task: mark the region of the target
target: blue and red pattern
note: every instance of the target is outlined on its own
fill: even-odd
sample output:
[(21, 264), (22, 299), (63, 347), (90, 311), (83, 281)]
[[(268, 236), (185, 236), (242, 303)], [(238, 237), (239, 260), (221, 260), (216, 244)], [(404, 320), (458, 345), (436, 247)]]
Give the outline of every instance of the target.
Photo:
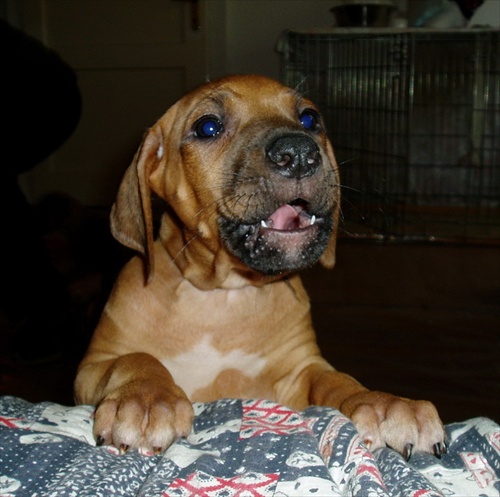
[(428, 454), (414, 454), (409, 465), (400, 455), (389, 449), (382, 449), (372, 453), (364, 446), (351, 422), (334, 409), (314, 407), (298, 412), (268, 401), (227, 399), (208, 404), (194, 404), (196, 416), (191, 434), (173, 445), (162, 455), (146, 456), (134, 451), (121, 456), (114, 448), (95, 446), (92, 435), (92, 406), (66, 407), (50, 403), (31, 404), (13, 397), (2, 397), (0, 401), (0, 497), (101, 497), (126, 496), (149, 497), (304, 497), (308, 496), (357, 497), (498, 497), (500, 493), (500, 426), (491, 420), (479, 418), (446, 426), (450, 450), (439, 460)]
[(259, 436), (265, 434), (288, 435), (295, 433), (303, 432), (312, 433), (308, 420), (303, 418), (298, 412), (284, 406), (265, 400), (255, 400), (243, 401), (243, 412), (242, 423), (240, 433), (240, 438), (248, 438), (254, 436)]
[(248, 473), (240, 476), (236, 476), (228, 478), (222, 478), (201, 472), (196, 472), (189, 475), (187, 479), (176, 479), (163, 495), (165, 497), (266, 497), (274, 495), (274, 492), (279, 475), (277, 474), (268, 474)]

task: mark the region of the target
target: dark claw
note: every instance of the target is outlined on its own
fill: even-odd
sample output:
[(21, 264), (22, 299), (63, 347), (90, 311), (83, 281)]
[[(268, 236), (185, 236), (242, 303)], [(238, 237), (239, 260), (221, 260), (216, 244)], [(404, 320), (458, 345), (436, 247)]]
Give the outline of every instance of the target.
[(403, 451), (403, 458), (408, 462), (411, 457), (413, 448), (413, 444), (410, 443), (406, 445)]
[(99, 447), (103, 445), (104, 445), (105, 441), (104, 437), (103, 437), (100, 435), (99, 434), (96, 438), (96, 446)]
[(435, 456), (440, 459), (442, 455), (447, 453), (447, 446), (446, 442), (440, 443), (442, 442), (435, 444), (433, 448)]

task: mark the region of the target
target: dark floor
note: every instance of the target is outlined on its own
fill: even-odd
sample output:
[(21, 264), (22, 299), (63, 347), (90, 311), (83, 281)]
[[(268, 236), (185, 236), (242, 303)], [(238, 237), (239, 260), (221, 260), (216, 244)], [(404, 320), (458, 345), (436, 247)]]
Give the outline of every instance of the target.
[[(445, 423), (477, 416), (488, 416), (500, 422), (500, 249), (496, 247), (478, 247), (423, 245), (382, 245), (344, 241), (339, 244), (336, 268), (331, 272), (318, 267), (307, 272), (303, 277), (312, 297), (313, 316), (323, 352), (336, 368), (350, 373), (370, 388), (390, 391), (408, 397), (430, 399), (436, 404)], [(44, 364), (33, 365), (21, 364), (5, 353), (0, 353), (0, 395), (16, 395), (35, 402), (47, 400), (68, 404), (72, 402), (71, 387), (76, 365), (84, 349), (80, 336), (78, 344), (70, 347), (63, 356)]]

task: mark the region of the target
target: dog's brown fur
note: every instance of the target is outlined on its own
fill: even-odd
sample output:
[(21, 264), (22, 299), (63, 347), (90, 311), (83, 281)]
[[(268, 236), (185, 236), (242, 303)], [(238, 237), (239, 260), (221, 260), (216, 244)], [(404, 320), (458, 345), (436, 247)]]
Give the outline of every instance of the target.
[[(76, 402), (97, 404), (94, 431), (97, 441), (123, 448), (140, 447), (158, 452), (189, 433), (193, 417), (191, 401), (212, 401), (222, 397), (267, 398), (300, 410), (313, 403), (336, 407), (352, 418), (365, 442), (373, 448), (388, 445), (409, 457), (412, 449), (441, 454), (445, 449), (443, 427), (432, 403), (403, 399), (384, 393), (369, 391), (348, 375), (336, 371), (320, 356), (311, 322), (309, 300), (296, 272), (318, 260), (329, 269), (333, 266), (339, 207), (339, 180), (333, 152), (314, 104), (278, 82), (260, 76), (236, 76), (209, 83), (181, 98), (147, 133), (121, 184), (110, 218), (114, 237), (143, 255), (130, 260), (119, 276), (80, 368), (75, 382)], [(167, 201), (157, 241), (153, 240), (152, 193)], [(199, 124), (205, 115), (217, 118), (223, 126), (214, 137), (204, 137)], [(300, 116), (304, 111), (319, 121), (304, 129)]]

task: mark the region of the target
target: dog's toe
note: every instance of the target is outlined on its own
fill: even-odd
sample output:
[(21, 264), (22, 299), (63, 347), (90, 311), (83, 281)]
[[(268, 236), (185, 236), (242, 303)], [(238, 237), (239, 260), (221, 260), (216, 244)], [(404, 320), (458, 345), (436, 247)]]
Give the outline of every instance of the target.
[(98, 405), (95, 413), (94, 434), (97, 445), (114, 445), (122, 454), (131, 449), (141, 449), (148, 453), (158, 454), (162, 452), (180, 437), (186, 436), (190, 433), (193, 417), (192, 404), (183, 396), (174, 395), (170, 392), (159, 391), (153, 396), (150, 388), (147, 397), (142, 392), (138, 391), (132, 396), (129, 391), (125, 397), (114, 391)]
[(440, 419), (437, 411), (435, 407), (431, 402), (425, 401), (408, 401), (408, 404), (415, 417), (419, 435), (417, 450), (433, 454), (440, 457), (447, 452), (446, 436), (443, 425)]
[(436, 443), (433, 448), (433, 452), (436, 457), (440, 459), (443, 455), (447, 453), (448, 447), (446, 441)]
[(93, 431), (97, 446), (110, 445), (112, 444), (112, 432), (113, 422), (117, 412), (118, 402), (114, 400), (108, 400), (102, 402), (95, 411), (94, 416), (94, 422)]
[(364, 392), (349, 399), (347, 404), (348, 414), (355, 424), (362, 439), (368, 448), (372, 450), (383, 447), (389, 447), (397, 451), (407, 460), (416, 452), (427, 452), (441, 458), (447, 449), (443, 425), (433, 404), (425, 401), (413, 401), (377, 392)]

